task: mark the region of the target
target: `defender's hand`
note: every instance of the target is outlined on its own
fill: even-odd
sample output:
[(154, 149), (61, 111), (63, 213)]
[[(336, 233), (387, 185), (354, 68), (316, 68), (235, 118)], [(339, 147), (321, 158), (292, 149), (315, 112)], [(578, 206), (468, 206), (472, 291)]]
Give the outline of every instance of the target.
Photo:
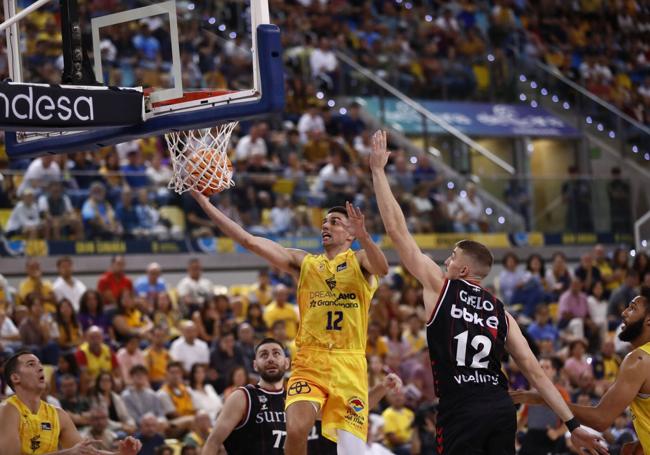
[(372, 170), (382, 169), (386, 166), (390, 153), (387, 149), (387, 132), (379, 129), (372, 137), (371, 141), (372, 149), (369, 160), (369, 165)]
[(582, 427), (580, 427), (571, 432), (571, 439), (573, 446), (579, 450), (581, 449), (585, 452), (591, 454), (597, 454), (604, 455), (609, 454), (606, 444), (602, 437), (588, 431)]

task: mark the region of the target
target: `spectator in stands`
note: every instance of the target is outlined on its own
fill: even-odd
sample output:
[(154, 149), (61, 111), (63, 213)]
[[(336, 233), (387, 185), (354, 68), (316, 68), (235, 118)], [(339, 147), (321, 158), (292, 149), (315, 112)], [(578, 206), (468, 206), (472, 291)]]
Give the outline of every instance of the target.
[(172, 225), (170, 221), (163, 217), (154, 201), (150, 201), (149, 194), (146, 188), (142, 188), (138, 190), (137, 196), (138, 200), (135, 209), (138, 226), (138, 235), (149, 237), (157, 238), (161, 240), (165, 240), (171, 237), (176, 238), (182, 238), (182, 232), (180, 227)]
[(512, 298), (516, 290), (523, 285), (525, 272), (518, 268), (519, 260), (514, 252), (509, 252), (504, 255), (502, 262), (503, 268), (499, 275), (499, 285), (501, 297), (503, 301), (507, 306), (518, 302), (513, 302)]
[(51, 315), (45, 312), (42, 300), (38, 293), (30, 293), (25, 299), (24, 304), (28, 309), (29, 313), (21, 322), (18, 327), (19, 331), (21, 344), (27, 349), (36, 354), (43, 364), (57, 365), (60, 350), (57, 341), (59, 335), (57, 326)]
[(104, 305), (112, 307), (116, 305), (118, 300), (124, 291), (128, 291), (133, 292), (133, 284), (131, 280), (125, 273), (125, 267), (126, 265), (124, 256), (118, 255), (112, 256), (110, 267), (98, 280), (97, 289), (101, 294), (104, 301)]
[(592, 202), (591, 188), (589, 182), (580, 176), (577, 166), (570, 166), (568, 170), (569, 175), (568, 179), (562, 186), (562, 194), (564, 202), (566, 205), (566, 229), (570, 232), (577, 233), (593, 231), (593, 223), (591, 206)]
[(51, 181), (47, 188), (47, 193), (41, 195), (38, 201), (38, 206), (41, 217), (44, 221), (47, 232), (46, 239), (59, 240), (63, 238), (63, 233), (68, 233), (72, 240), (83, 240), (83, 225), (81, 219), (74, 209), (70, 199), (67, 195), (63, 193), (63, 187), (60, 181)]
[(610, 214), (610, 224), (612, 233), (617, 233), (626, 234), (630, 232), (631, 209), (632, 194), (629, 182), (621, 177), (621, 170), (618, 166), (611, 169), (611, 179), (607, 186), (607, 190), (609, 198)]
[(355, 190), (354, 186), (355, 178), (349, 172), (346, 164), (344, 151), (338, 146), (330, 151), (329, 163), (319, 171), (317, 187), (317, 191), (323, 199), (323, 203), (320, 205), (329, 207), (339, 205), (343, 205), (347, 201), (353, 201)]
[(639, 282), (643, 281), (646, 274), (650, 272), (650, 259), (648, 255), (645, 251), (640, 251), (636, 253), (632, 266), (632, 270), (636, 272), (638, 277)]
[(112, 239), (121, 235), (123, 231), (123, 229), (119, 222), (111, 205), (106, 199), (106, 191), (102, 183), (94, 182), (90, 188), (89, 198), (84, 202), (81, 213), (87, 235), (90, 239)]
[(203, 306), (210, 299), (213, 294), (213, 284), (209, 279), (202, 277), (202, 266), (199, 258), (193, 258), (189, 260), (187, 270), (187, 276), (181, 279), (177, 285), (177, 290), (180, 301), (183, 306), (192, 310)]
[(76, 378), (71, 375), (65, 375), (61, 378), (60, 385), (60, 390), (59, 399), (62, 408), (68, 413), (75, 425), (80, 426), (88, 425), (90, 422), (89, 416), (90, 406), (89, 401), (83, 396), (78, 393), (78, 386)]
[[(9, 356), (17, 349), (21, 347), (20, 340), (20, 333), (11, 318), (7, 316), (7, 309), (0, 305), (0, 354), (5, 353)], [(0, 393), (1, 395), (1, 388)]]
[(26, 188), (22, 193), (21, 199), (16, 205), (11, 213), (6, 226), (6, 237), (23, 236), (30, 240), (41, 239), (46, 239), (49, 233), (45, 222), (41, 219), (33, 188)]
[(319, 46), (313, 50), (310, 56), (310, 64), (312, 77), (316, 80), (318, 85), (323, 89), (330, 90), (336, 93), (336, 89), (338, 80), (338, 60), (331, 48), (329, 38), (322, 36), (319, 41)]
[(191, 321), (183, 321), (181, 325), (182, 337), (177, 338), (171, 345), (169, 352), (171, 359), (182, 364), (186, 371), (191, 371), (192, 367), (197, 363), (204, 364), (208, 364), (210, 360), (210, 350), (206, 342), (198, 338), (198, 331), (196, 325)]
[(208, 414), (203, 411), (198, 411), (194, 417), (192, 425), (192, 431), (186, 435), (183, 441), (183, 449), (192, 448), (201, 449), (208, 437), (212, 428), (212, 423)]
[(194, 408), (199, 412), (203, 411), (207, 413), (212, 421), (215, 422), (217, 417), (223, 408), (223, 401), (211, 384), (206, 383), (207, 377), (206, 365), (197, 363), (192, 366), (189, 378), (189, 388)]
[(218, 393), (222, 393), (227, 385), (227, 381), (230, 376), (231, 372), (235, 367), (244, 365), (244, 360), (239, 352), (235, 351), (235, 341), (233, 332), (226, 332), (221, 335), (218, 342), (211, 352), (209, 365), (218, 375), (215, 383), (215, 387)]
[(150, 183), (146, 173), (146, 167), (143, 162), (140, 150), (139, 149), (130, 151), (127, 156), (127, 163), (122, 166), (122, 171), (127, 184), (131, 189), (136, 190), (148, 186)]
[(593, 373), (592, 370), (591, 362), (587, 360), (585, 356), (588, 346), (587, 342), (582, 338), (577, 338), (569, 344), (569, 356), (565, 362), (564, 369), (573, 386), (578, 386), (578, 379), (584, 372)]
[(54, 156), (50, 155), (46, 155), (32, 160), (24, 175), (23, 180), (18, 189), (18, 195), (21, 196), (28, 188), (32, 190), (35, 195), (39, 195), (48, 185), (51, 181), (61, 181), (62, 177), (60, 166), (56, 161)]
[(629, 303), (638, 295), (637, 288), (639, 283), (638, 278), (638, 274), (633, 270), (628, 270), (623, 284), (612, 293), (609, 300), (608, 312), (608, 320), (610, 321), (609, 328), (612, 329), (619, 325), (621, 318), (621, 314)]
[(102, 181), (103, 179), (98, 175), (99, 171), (99, 166), (92, 160), (88, 159), (88, 152), (77, 152), (72, 154), (71, 161), (70, 170), (77, 188), (80, 190), (88, 190), (94, 181)]
[(303, 144), (307, 144), (310, 141), (316, 142), (321, 139), (325, 131), (325, 125), (323, 119), (320, 114), (317, 103), (311, 103), (307, 108), (306, 112), (301, 116), (298, 122), (297, 128), (300, 135), (300, 139)]
[(412, 168), (404, 151), (403, 150), (394, 151), (393, 162), (388, 168), (388, 175), (393, 184), (402, 191), (408, 194), (414, 193), (415, 185), (415, 177)]
[(397, 455), (409, 455), (410, 453), (413, 430), (412, 426), (415, 415), (409, 408), (405, 407), (405, 398), (404, 391), (393, 391), (388, 394), (387, 398), (390, 405), (382, 414), (384, 421), (383, 431), (387, 444), (391, 451)]
[(150, 413), (154, 416), (154, 425), (158, 428), (167, 428), (167, 420), (165, 416), (165, 409), (158, 395), (149, 387), (148, 380), (148, 372), (145, 366), (137, 365), (130, 370), (131, 385), (122, 392), (121, 397), (130, 415), (139, 426), (144, 416)]
[(145, 365), (145, 359), (143, 351), (140, 348), (140, 337), (137, 335), (130, 335), (125, 339), (123, 347), (119, 349), (116, 355), (121, 372), (121, 376), (123, 377), (126, 384), (129, 385), (130, 379), (129, 373), (132, 367), (136, 365)]
[(462, 191), (459, 200), (459, 204), (464, 215), (462, 219), (456, 225), (456, 232), (481, 232), (481, 225), (485, 223), (484, 206), (482, 200), (478, 197), (476, 184), (468, 183), (466, 186), (465, 196), (463, 198)]
[(160, 430), (160, 425), (159, 418), (152, 410), (142, 415), (141, 419), (139, 419), (139, 429), (135, 436), (142, 444), (142, 447), (139, 453), (142, 455), (158, 455), (158, 448), (164, 446), (165, 442), (165, 438), (163, 434)]
[(0, 307), (8, 308), (12, 308), (15, 302), (15, 291), (9, 284), (6, 278), (0, 273)]
[(543, 340), (550, 340), (555, 345), (559, 340), (559, 333), (550, 316), (550, 311), (547, 304), (541, 304), (537, 305), (535, 312), (535, 319), (529, 326), (527, 330), (528, 334), (537, 344)]
[(59, 334), (58, 341), (59, 346), (65, 350), (74, 349), (82, 343), (82, 334), (80, 325), (78, 321), (76, 313), (69, 299), (63, 298), (58, 303), (55, 319), (57, 324)]
[(146, 175), (154, 190), (155, 191), (156, 199), (161, 205), (165, 205), (171, 198), (171, 194), (168, 185), (172, 177), (172, 171), (169, 165), (163, 161), (161, 153), (155, 153), (146, 169)]
[(91, 407), (95, 408), (100, 407), (107, 410), (108, 426), (112, 431), (123, 432), (129, 434), (133, 433), (136, 429), (134, 420), (129, 414), (125, 404), (120, 395), (116, 391), (116, 386), (113, 376), (107, 372), (103, 372), (97, 376), (90, 394)]
[(604, 292), (606, 297), (609, 297), (610, 291), (617, 287), (610, 287), (610, 284), (615, 282), (617, 278), (614, 272), (612, 264), (606, 253), (605, 247), (601, 244), (594, 245), (593, 253), (595, 265), (599, 270), (604, 287)]
[[(273, 287), (271, 285), (270, 274), (269, 269), (265, 267), (259, 270), (257, 282), (252, 285), (249, 289), (248, 297), (249, 301), (258, 302), (264, 306), (268, 305), (272, 300)], [(222, 296), (228, 301), (228, 296)]]
[(546, 272), (546, 281), (549, 289), (552, 294), (552, 298), (554, 302), (558, 301), (561, 294), (565, 292), (569, 288), (572, 278), (572, 276), (566, 262), (566, 256), (561, 252), (560, 251), (553, 253), (551, 266)]
[(616, 353), (614, 341), (611, 337), (607, 338), (603, 338), (603, 341), (600, 347), (600, 352), (597, 353), (592, 362), (593, 367), (594, 377), (598, 380), (600, 385), (606, 390), (615, 382), (619, 372), (622, 360), (620, 356)]
[(125, 187), (120, 194), (120, 202), (117, 203), (115, 211), (115, 217), (123, 229), (123, 233), (126, 238), (136, 238), (144, 235), (143, 229), (141, 228), (135, 206), (133, 193), (130, 188)]
[(88, 421), (89, 427), (81, 430), (80, 434), (82, 437), (91, 439), (97, 442), (95, 447), (101, 450), (108, 451), (112, 451), (116, 449), (117, 435), (108, 426), (109, 422), (108, 413), (105, 407), (94, 407), (89, 412)]
[(75, 311), (78, 312), (80, 308), (80, 301), (86, 290), (86, 286), (79, 280), (72, 276), (73, 270), (73, 260), (68, 256), (63, 256), (57, 260), (56, 264), (59, 275), (52, 286), (57, 302), (64, 298), (70, 301)]
[(191, 238), (209, 238), (218, 236), (218, 232), (203, 210), (198, 205), (194, 199), (189, 193), (185, 193), (182, 197), (182, 208), (185, 214), (187, 226), (187, 230), (190, 234)]
[(166, 381), (156, 393), (161, 402), (166, 416), (170, 421), (173, 428), (181, 430), (181, 434), (191, 426), (192, 418), (196, 411), (193, 405), (192, 398), (188, 388), (183, 381), (183, 367), (181, 363), (172, 361), (168, 364)]
[(179, 325), (182, 319), (182, 315), (181, 314), (172, 301), (171, 298), (167, 292), (162, 292), (157, 294), (153, 307), (153, 314), (152, 319), (154, 324), (163, 328), (168, 332), (168, 337), (172, 339), (180, 336)]
[(159, 294), (167, 291), (167, 287), (165, 281), (161, 276), (161, 268), (159, 264), (155, 262), (151, 262), (147, 267), (147, 274), (136, 279), (134, 286), (135, 293), (139, 296), (144, 298), (151, 304), (155, 303)]
[(253, 124), (250, 128), (248, 134), (240, 138), (236, 147), (234, 159), (236, 161), (245, 161), (249, 159), (254, 155), (264, 158), (268, 157), (267, 145), (265, 139), (268, 133), (268, 124), (262, 120)]
[(227, 400), (232, 393), (239, 388), (244, 387), (248, 384), (248, 374), (245, 367), (238, 365), (231, 370), (228, 380), (227, 385), (223, 393), (224, 400)]
[(19, 303), (24, 303), (28, 295), (34, 293), (39, 295), (42, 304), (45, 311), (49, 313), (56, 313), (56, 299), (51, 282), (42, 278), (41, 264), (36, 258), (29, 258), (26, 262), (26, 272), (27, 276), (24, 280), (20, 282), (17, 296)]
[(597, 281), (602, 281), (600, 270), (595, 266), (593, 257), (591, 253), (584, 253), (581, 257), (579, 266), (575, 269), (574, 274), (576, 277), (580, 278), (583, 284), (583, 292), (589, 292)]
[[(106, 184), (110, 188), (122, 188), (125, 184), (125, 180), (121, 169), (119, 156), (115, 148), (111, 148), (104, 158), (103, 164), (100, 168), (99, 172)], [(101, 182), (94, 182), (90, 187), (91, 192), (95, 183), (98, 183), (103, 186)]]
[(563, 329), (572, 324), (569, 328), (576, 337), (584, 337), (583, 324), (589, 317), (589, 308), (587, 300), (587, 296), (583, 291), (583, 281), (578, 277), (573, 277), (571, 283), (570, 288), (560, 296), (558, 308), (559, 318), (558, 324), (559, 328)]
[(604, 340), (608, 330), (608, 321), (607, 317), (608, 307), (608, 301), (605, 297), (605, 288), (602, 281), (596, 281), (593, 285), (589, 293), (588, 298), (589, 312), (591, 319), (597, 328), (600, 334), (600, 339)]
[(245, 322), (251, 325), (254, 331), (256, 338), (261, 339), (265, 337), (269, 329), (264, 320), (264, 317), (262, 307), (259, 303), (253, 302), (248, 305)]
[(385, 339), (381, 335), (381, 328), (374, 318), (372, 318), (368, 328), (368, 334), (366, 350), (366, 357), (377, 356), (383, 361), (388, 351), (388, 347)]
[(269, 233), (273, 235), (284, 236), (291, 233), (293, 225), (295, 227), (294, 213), (291, 204), (290, 196), (286, 195), (279, 195), (276, 200), (276, 205), (270, 211), (269, 216), (270, 222)]
[(125, 289), (120, 296), (115, 315), (113, 319), (113, 325), (116, 342), (121, 343), (127, 341), (130, 337), (135, 335), (144, 337), (153, 326), (152, 322), (146, 314), (143, 314), (136, 304), (134, 296), (131, 290)]
[(267, 327), (271, 327), (278, 320), (285, 320), (286, 328), (287, 337), (292, 340), (294, 339), (297, 333), (299, 318), (295, 306), (288, 303), (289, 291), (287, 287), (282, 284), (277, 284), (274, 289), (274, 300), (265, 308), (264, 315), (264, 320)]
[(110, 346), (103, 342), (104, 335), (102, 329), (96, 326), (92, 326), (86, 331), (85, 342), (80, 345), (75, 354), (78, 365), (81, 371), (82, 379), (85, 384), (93, 384), (99, 374), (105, 372), (111, 373), (118, 384), (122, 385), (122, 378), (117, 359)]
[(80, 306), (78, 316), (81, 325), (82, 331), (86, 331), (92, 326), (98, 326), (104, 333), (108, 333), (110, 322), (108, 317), (104, 312), (102, 295), (94, 290), (86, 290), (82, 295), (80, 299)]
[(219, 338), (222, 320), (219, 312), (217, 303), (215, 299), (211, 299), (203, 305), (202, 309), (192, 312), (192, 320), (195, 324), (198, 330), (199, 337), (206, 342), (211, 344)]
[(144, 351), (145, 365), (148, 369), (150, 382), (153, 388), (157, 390), (161, 386), (165, 379), (168, 363), (172, 360), (166, 345), (168, 337), (168, 330), (160, 326), (156, 326), (152, 329), (151, 336), (151, 343), (148, 348)]

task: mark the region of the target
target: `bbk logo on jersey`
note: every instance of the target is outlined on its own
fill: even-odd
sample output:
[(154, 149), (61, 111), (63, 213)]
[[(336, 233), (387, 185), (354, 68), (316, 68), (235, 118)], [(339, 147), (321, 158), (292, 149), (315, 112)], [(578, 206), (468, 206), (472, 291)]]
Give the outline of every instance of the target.
[[(498, 328), (499, 321), (497, 316), (493, 315), (486, 317), (484, 316), (485, 312), (492, 312), (496, 309), (494, 303), (488, 300), (482, 300), (479, 295), (470, 295), (466, 290), (461, 290), (458, 295), (460, 301), (466, 305), (457, 306), (452, 304), (450, 314), (452, 318), (464, 320), (466, 322), (482, 327), (486, 327), (495, 335)], [(483, 312), (480, 314), (475, 311)]]

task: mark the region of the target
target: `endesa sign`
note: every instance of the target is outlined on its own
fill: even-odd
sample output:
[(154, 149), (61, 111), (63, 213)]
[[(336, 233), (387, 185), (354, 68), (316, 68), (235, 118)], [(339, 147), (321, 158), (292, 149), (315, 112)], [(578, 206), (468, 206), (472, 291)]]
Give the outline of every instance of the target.
[(71, 128), (89, 129), (93, 128), (123, 126), (140, 123), (143, 119), (143, 92), (138, 89), (123, 89), (100, 87), (56, 86), (41, 84), (29, 84), (5, 82), (0, 84), (0, 129), (10, 130), (27, 127), (31, 130), (56, 130)]

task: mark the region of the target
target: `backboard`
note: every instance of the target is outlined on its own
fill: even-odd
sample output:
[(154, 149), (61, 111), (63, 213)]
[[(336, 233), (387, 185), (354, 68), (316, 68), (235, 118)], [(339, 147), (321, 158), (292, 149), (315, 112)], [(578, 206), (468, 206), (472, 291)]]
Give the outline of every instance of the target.
[[(222, 122), (279, 110), (283, 107), (284, 88), (279, 30), (270, 24), (267, 0), (245, 0), (240, 2), (162, 1), (133, 0), (128, 2), (87, 1), (78, 6), (83, 41), (96, 81), (104, 85), (120, 87), (143, 87), (145, 95), (142, 123), (119, 127), (43, 133), (7, 133), (8, 153), (11, 157), (87, 150), (140, 137), (161, 134), (168, 131), (209, 127)], [(7, 34), (10, 77), (15, 82), (60, 84), (63, 71), (62, 45), (58, 2), (53, 2), (28, 15), (16, 25), (9, 28)], [(14, 0), (4, 0), (5, 16), (10, 17), (17, 12)]]

